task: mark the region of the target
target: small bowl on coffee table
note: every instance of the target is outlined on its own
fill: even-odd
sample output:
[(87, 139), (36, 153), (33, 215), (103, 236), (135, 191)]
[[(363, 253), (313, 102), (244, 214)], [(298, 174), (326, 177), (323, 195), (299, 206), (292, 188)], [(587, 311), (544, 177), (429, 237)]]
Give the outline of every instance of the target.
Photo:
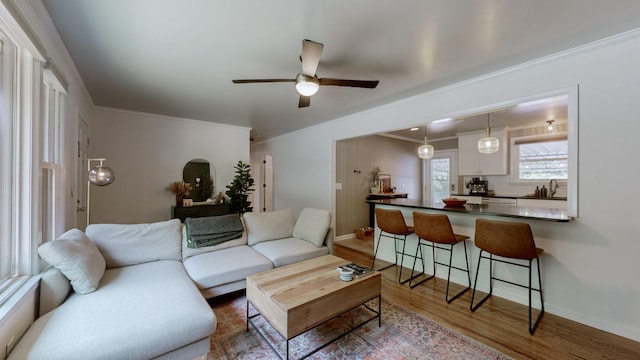
[(349, 281), (353, 280), (354, 272), (354, 270), (350, 269), (338, 268), (339, 273), (340, 275), (340, 279), (343, 281)]

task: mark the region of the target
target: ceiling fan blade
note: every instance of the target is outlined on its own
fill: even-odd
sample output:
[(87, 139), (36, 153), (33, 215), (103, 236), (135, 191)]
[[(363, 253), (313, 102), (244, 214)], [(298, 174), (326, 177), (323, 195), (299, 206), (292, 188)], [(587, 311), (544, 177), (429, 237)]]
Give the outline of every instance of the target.
[(344, 86), (364, 88), (374, 88), (378, 85), (379, 81), (357, 80), (336, 79), (330, 78), (319, 78), (319, 84), (323, 86)]
[(314, 77), (316, 73), (318, 65), (323, 49), (324, 45), (320, 43), (305, 39), (302, 43), (302, 53), (301, 57), (302, 61), (302, 73), (310, 77)]
[(299, 108), (308, 107), (310, 106), (310, 101), (311, 97), (309, 96), (302, 96), (302, 94), (299, 98), (299, 102), (298, 106)]
[(237, 79), (231, 81), (235, 84), (258, 83), (262, 83), (283, 82), (295, 82), (295, 79)]

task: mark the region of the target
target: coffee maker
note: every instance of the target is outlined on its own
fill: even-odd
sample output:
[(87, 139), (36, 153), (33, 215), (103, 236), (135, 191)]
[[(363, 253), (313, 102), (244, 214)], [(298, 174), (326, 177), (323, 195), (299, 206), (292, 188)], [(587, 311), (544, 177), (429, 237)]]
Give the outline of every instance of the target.
[(488, 180), (482, 180), (482, 179), (478, 177), (473, 177), (472, 180), (466, 183), (466, 186), (469, 190), (469, 194), (472, 195), (487, 195), (488, 193)]

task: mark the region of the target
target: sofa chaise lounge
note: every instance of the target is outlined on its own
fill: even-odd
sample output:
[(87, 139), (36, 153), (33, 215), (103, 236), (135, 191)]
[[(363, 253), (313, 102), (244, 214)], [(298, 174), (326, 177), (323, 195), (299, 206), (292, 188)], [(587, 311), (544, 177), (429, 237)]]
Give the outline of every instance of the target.
[(241, 237), (212, 246), (192, 249), (187, 246), (185, 226), (176, 219), (152, 224), (93, 224), (88, 226), (85, 233), (76, 229), (68, 231), (58, 239), (41, 245), (39, 255), (52, 265), (41, 275), (40, 288), (39, 318), (34, 322), (10, 354), (9, 359), (192, 359), (210, 352), (209, 336), (216, 330), (216, 317), (206, 299), (246, 288), (246, 275), (331, 253), (330, 212), (306, 207), (297, 218), (290, 209), (264, 213), (246, 213), (242, 218), (244, 229)]

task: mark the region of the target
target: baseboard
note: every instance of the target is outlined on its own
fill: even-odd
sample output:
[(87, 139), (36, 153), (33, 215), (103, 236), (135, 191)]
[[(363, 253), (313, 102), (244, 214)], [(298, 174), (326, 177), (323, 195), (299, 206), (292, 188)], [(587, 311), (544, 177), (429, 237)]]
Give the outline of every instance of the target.
[(341, 236), (336, 236), (335, 241), (347, 240), (348, 239), (356, 238), (355, 233), (349, 233), (351, 234), (339, 235)]

